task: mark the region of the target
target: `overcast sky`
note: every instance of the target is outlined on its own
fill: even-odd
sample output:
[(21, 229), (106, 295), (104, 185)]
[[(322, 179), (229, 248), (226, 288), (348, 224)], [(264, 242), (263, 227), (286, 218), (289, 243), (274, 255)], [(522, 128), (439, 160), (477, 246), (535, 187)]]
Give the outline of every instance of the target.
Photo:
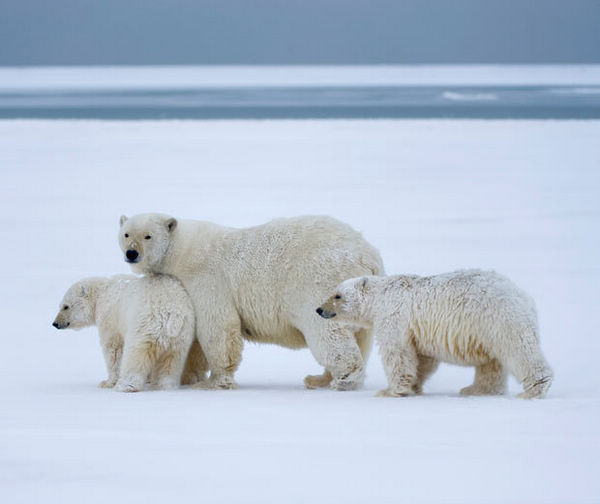
[(232, 0), (0, 0), (0, 65), (163, 64), (330, 64), (435, 63), (600, 63), (600, 0)]

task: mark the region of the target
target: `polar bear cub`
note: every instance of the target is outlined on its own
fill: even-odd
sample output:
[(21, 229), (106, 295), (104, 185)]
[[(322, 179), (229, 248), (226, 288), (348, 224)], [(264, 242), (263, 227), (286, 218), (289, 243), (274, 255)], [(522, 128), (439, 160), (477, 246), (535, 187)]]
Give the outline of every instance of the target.
[(378, 342), (389, 387), (378, 394), (384, 396), (407, 396), (419, 391), (423, 383), (441, 362), (477, 367), (473, 385), (460, 390), (462, 395), (504, 394), (507, 372), (513, 373), (525, 390), (518, 397), (529, 398), (543, 397), (551, 384), (553, 374), (540, 349), (536, 310), (532, 299), (505, 277), (491, 271), (462, 270), (450, 273), (428, 277), (408, 276), (370, 276), (348, 280), (340, 284), (335, 292), (316, 312), (324, 318), (336, 317), (337, 321), (373, 327)]
[(143, 389), (147, 380), (151, 379), (154, 388), (169, 389), (178, 387), (189, 349), (195, 337), (194, 312), (190, 298), (179, 281), (169, 275), (151, 275), (143, 277), (128, 275), (119, 275), (108, 278), (87, 278), (76, 283), (68, 289), (60, 305), (58, 314), (53, 324), (57, 329), (78, 329), (93, 325), (97, 325), (109, 377), (98, 385), (126, 392), (135, 392)]

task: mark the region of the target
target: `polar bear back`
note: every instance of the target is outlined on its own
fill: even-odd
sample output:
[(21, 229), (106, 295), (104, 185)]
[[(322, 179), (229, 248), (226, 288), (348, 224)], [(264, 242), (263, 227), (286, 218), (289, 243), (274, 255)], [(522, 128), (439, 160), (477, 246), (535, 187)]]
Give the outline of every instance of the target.
[(406, 291), (410, 299), (410, 325), (417, 347), (421, 353), (449, 362), (467, 365), (478, 365), (500, 356), (508, 349), (523, 341), (538, 342), (537, 316), (533, 300), (507, 278), (492, 271), (468, 270), (429, 277), (418, 278)]
[[(315, 296), (314, 291), (324, 284), (329, 288), (347, 278), (352, 270), (372, 273), (384, 271), (378, 252), (368, 244), (361, 235), (346, 224), (325, 216), (306, 216), (287, 219), (276, 219), (264, 225), (231, 231), (223, 240), (223, 257), (228, 258), (227, 271), (234, 291), (251, 298), (267, 294), (273, 296), (261, 302), (287, 309), (290, 303), (296, 305), (298, 293), (309, 292), (311, 300)], [(260, 289), (253, 288), (260, 285)]]
[(173, 242), (161, 266), (164, 271), (180, 279), (194, 300), (204, 305), (195, 308), (200, 312), (219, 307), (221, 303), (232, 303), (242, 322), (244, 337), (258, 342), (274, 343), (293, 348), (306, 347), (304, 336), (297, 328), (315, 317), (314, 308), (339, 282), (348, 278), (368, 274), (383, 274), (383, 266), (379, 254), (361, 235), (346, 224), (326, 216), (304, 216), (300, 217), (277, 219), (261, 225), (247, 228), (228, 228), (200, 221), (180, 220), (173, 234)]

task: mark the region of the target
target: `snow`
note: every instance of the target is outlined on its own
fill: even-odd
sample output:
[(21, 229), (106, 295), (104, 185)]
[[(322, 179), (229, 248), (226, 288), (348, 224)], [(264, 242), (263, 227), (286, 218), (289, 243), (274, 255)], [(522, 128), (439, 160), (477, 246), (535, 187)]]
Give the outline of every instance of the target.
[(574, 88), (567, 88), (569, 89), (561, 88), (551, 90), (552, 93), (559, 94), (563, 94), (586, 95), (593, 95), (600, 94), (600, 88), (596, 87), (587, 88), (585, 87), (578, 87)]
[(498, 100), (498, 95), (493, 93), (460, 93), (448, 91), (442, 94), (442, 98), (453, 101), (494, 101)]
[[(600, 121), (322, 121), (0, 121), (1, 209), (0, 303), (3, 325), (0, 392), (0, 501), (14, 503), (186, 502), (389, 503), (459, 502), (464, 503), (592, 503), (600, 497), (600, 376), (597, 363), (600, 347), (596, 324), (599, 299)], [(372, 397), (386, 383), (376, 351), (369, 362), (366, 386), (358, 392), (306, 391), (301, 378), (320, 369), (308, 352), (247, 344), (235, 391), (183, 390), (125, 395), (95, 387), (106, 376), (95, 329), (58, 332), (50, 326), (65, 289), (79, 277), (128, 272), (116, 242), (119, 215), (155, 211), (238, 226), (258, 224), (274, 217), (316, 213), (333, 215), (355, 226), (381, 251), (388, 273), (432, 274), (463, 267), (493, 268), (509, 276), (537, 300), (543, 348), (557, 375), (547, 400), (526, 402), (513, 397), (520, 387), (511, 380), (510, 396), (499, 398), (459, 398), (456, 392), (471, 381), (473, 370), (444, 365), (426, 386), (424, 397), (393, 400)]]
[(412, 65), (342, 66), (193, 66), (77, 67), (0, 67), (0, 91), (73, 90), (181, 89), (213, 87), (326, 86), (407, 86), (424, 85), (483, 86), (487, 85), (502, 86), (572, 85), (595, 86), (600, 84), (600, 65)]

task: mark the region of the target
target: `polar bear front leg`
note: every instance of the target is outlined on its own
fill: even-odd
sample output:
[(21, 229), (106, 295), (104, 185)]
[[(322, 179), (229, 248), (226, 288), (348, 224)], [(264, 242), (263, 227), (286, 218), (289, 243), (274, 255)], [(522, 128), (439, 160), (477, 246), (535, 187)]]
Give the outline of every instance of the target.
[(326, 369), (323, 375), (306, 377), (305, 382), (306, 388), (316, 388), (312, 385), (319, 386), (331, 378), (329, 385), (331, 389), (343, 391), (358, 389), (364, 381), (364, 361), (354, 333), (356, 329), (330, 320), (326, 321), (315, 313), (312, 303), (305, 316), (300, 319), (296, 327), (303, 333), (308, 346), (316, 360)]
[(354, 330), (344, 329), (339, 328), (330, 332), (331, 339), (325, 353), (326, 357), (325, 364), (327, 368), (332, 373), (333, 378), (330, 384), (330, 389), (342, 391), (355, 390), (361, 387), (364, 381), (365, 377), (364, 361), (354, 335)]
[(391, 334), (389, 335), (382, 335), (379, 337), (380, 345), (380, 351), (384, 369), (388, 382), (388, 388), (377, 392), (377, 397), (401, 397), (415, 395), (415, 385), (417, 384), (419, 359), (414, 345), (410, 340), (410, 336), (406, 334), (399, 338)]
[(118, 380), (123, 347), (119, 337), (114, 337), (101, 333), (100, 337), (103, 354), (108, 374), (108, 379), (101, 381), (98, 385), (99, 388), (110, 388), (114, 387)]
[(119, 378), (114, 389), (123, 392), (135, 392), (143, 390), (147, 379), (153, 369), (155, 362), (155, 355), (156, 351), (152, 348), (152, 344), (148, 342), (146, 338), (137, 338), (133, 337), (134, 342), (125, 344), (124, 347)]
[[(354, 332), (354, 337), (358, 346), (362, 359), (363, 368), (369, 356), (372, 345), (372, 330), (362, 329)], [(306, 388), (311, 389), (329, 387), (333, 379), (331, 372), (327, 369), (320, 375), (309, 375), (305, 377), (304, 382)], [(364, 378), (364, 371), (362, 377), (359, 375), (360, 382), (356, 384), (357, 387), (361, 385)], [(313, 348), (317, 348), (316, 352), (320, 351), (318, 343), (313, 342)], [(341, 390), (347, 390), (347, 388), (339, 388), (339, 383), (332, 387), (333, 388)], [(354, 347), (349, 351), (355, 352)], [(314, 350), (312, 354), (316, 354)], [(350, 346), (353, 347), (353, 346), (350, 342)]]

